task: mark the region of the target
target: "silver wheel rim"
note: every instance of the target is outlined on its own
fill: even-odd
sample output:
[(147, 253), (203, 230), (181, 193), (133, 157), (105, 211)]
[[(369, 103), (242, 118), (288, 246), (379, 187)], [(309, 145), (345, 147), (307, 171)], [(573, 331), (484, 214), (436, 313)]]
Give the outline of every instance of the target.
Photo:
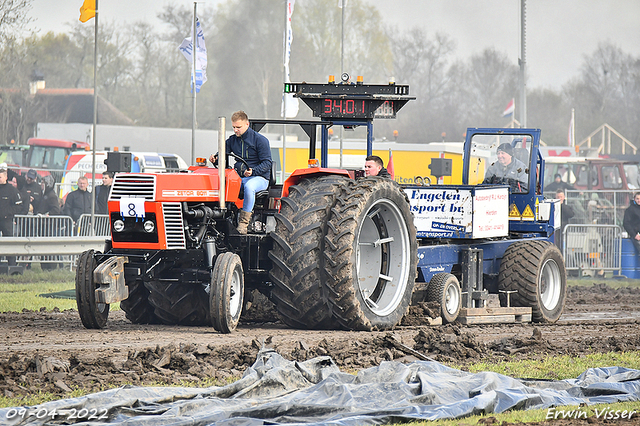
[(557, 263), (552, 259), (547, 259), (542, 267), (538, 285), (541, 302), (545, 309), (552, 310), (558, 305), (561, 295), (561, 282), (560, 269)]
[(460, 303), (460, 294), (458, 286), (455, 285), (455, 283), (450, 283), (452, 284), (448, 285), (445, 291), (445, 308), (448, 313), (452, 315), (455, 314), (457, 310)]
[(229, 312), (232, 317), (236, 317), (241, 308), (242, 300), (241, 282), (242, 278), (239, 272), (237, 267), (234, 268), (230, 283), (229, 305)]
[(353, 284), (359, 292), (369, 309), (378, 316), (386, 316), (394, 312), (402, 301), (406, 288), (410, 262), (409, 254), (410, 250), (409, 234), (405, 220), (395, 203), (387, 199), (380, 199), (370, 206), (356, 232), (356, 269), (357, 281)]

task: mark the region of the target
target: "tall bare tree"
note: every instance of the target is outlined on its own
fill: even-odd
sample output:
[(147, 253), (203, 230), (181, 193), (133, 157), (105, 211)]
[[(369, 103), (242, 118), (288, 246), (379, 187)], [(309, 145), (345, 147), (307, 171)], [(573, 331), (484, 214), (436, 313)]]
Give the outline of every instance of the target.
[(0, 43), (4, 43), (7, 39), (15, 37), (21, 33), (21, 31), (33, 20), (28, 15), (29, 10), (32, 8), (32, 0), (0, 0)]
[(392, 130), (402, 126), (403, 130), (400, 140), (415, 142), (425, 142), (438, 140), (442, 132), (446, 130), (446, 123), (450, 113), (446, 107), (451, 89), (450, 80), (448, 69), (456, 44), (444, 34), (439, 33), (430, 38), (424, 29), (415, 27), (404, 32), (394, 29), (390, 31), (392, 46), (402, 46), (402, 49), (394, 49), (394, 64), (393, 71), (397, 84), (410, 84), (410, 93), (416, 97), (415, 101), (409, 102), (398, 116), (395, 122), (380, 122), (376, 124), (377, 134), (389, 138)]
[(576, 110), (576, 140), (578, 141), (605, 123), (610, 124), (633, 142), (636, 146), (640, 146), (640, 117), (638, 113), (640, 106), (640, 59), (625, 53), (618, 47), (610, 43), (601, 43), (592, 55), (585, 57), (581, 70), (581, 76), (574, 80), (564, 88), (568, 104)]
[[(340, 76), (342, 28), (342, 17), (343, 9), (337, 7), (337, 3), (320, 0), (308, 0), (297, 4), (292, 21), (294, 34), (294, 41), (292, 46), (291, 67), (292, 79), (321, 82), (326, 80), (329, 75)], [(357, 75), (363, 76), (366, 82), (375, 83), (387, 82), (393, 71), (391, 45), (381, 17), (377, 9), (360, 0), (350, 0), (344, 10), (344, 71), (352, 75), (354, 80)]]
[(550, 89), (535, 88), (527, 94), (527, 100), (528, 126), (542, 129), (542, 139), (548, 146), (566, 146), (567, 144), (571, 108), (567, 105), (565, 100), (561, 93)]
[(219, 93), (215, 95), (216, 109), (222, 115), (227, 115), (230, 110), (245, 109), (250, 116), (275, 116), (279, 113), (282, 88), (282, 72), (283, 20), (284, 6), (281, 0), (266, 0), (259, 2), (247, 0), (237, 0), (223, 5), (219, 8), (214, 41), (208, 45), (210, 57), (210, 68), (218, 83)]

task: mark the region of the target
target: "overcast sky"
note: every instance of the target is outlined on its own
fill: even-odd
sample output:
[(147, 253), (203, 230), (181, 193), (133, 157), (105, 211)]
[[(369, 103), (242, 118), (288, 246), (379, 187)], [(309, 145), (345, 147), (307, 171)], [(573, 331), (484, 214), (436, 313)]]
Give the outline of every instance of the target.
[[(541, 87), (558, 89), (572, 78), (577, 76), (585, 55), (592, 55), (600, 42), (608, 41), (621, 48), (626, 53), (640, 58), (640, 0), (528, 0), (527, 5), (527, 47), (528, 85), (529, 89)], [(385, 21), (400, 28), (419, 26), (425, 28), (431, 37), (436, 31), (448, 34), (457, 43), (456, 54), (463, 60), (488, 48), (493, 48), (508, 55), (516, 65), (520, 54), (520, 0), (364, 0), (379, 9)], [(172, 3), (193, 6), (193, 1), (179, 0), (99, 0), (100, 17), (114, 22), (146, 20), (151, 23), (157, 23), (156, 15), (167, 4)], [(66, 32), (68, 28), (65, 23), (78, 20), (80, 7), (84, 0), (33, 0), (32, 18), (37, 18), (32, 25), (45, 31)], [(199, 3), (213, 5), (221, 0), (205, 0)], [(337, 4), (337, 0), (326, 0), (327, 7)], [(298, 5), (306, 0), (297, 0)]]

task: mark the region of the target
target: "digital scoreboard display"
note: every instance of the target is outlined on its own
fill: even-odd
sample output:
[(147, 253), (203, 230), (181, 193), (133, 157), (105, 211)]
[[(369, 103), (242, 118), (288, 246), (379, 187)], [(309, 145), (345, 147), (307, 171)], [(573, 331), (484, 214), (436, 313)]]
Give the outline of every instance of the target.
[(396, 101), (390, 100), (368, 99), (361, 98), (359, 99), (331, 98), (327, 97), (318, 99), (305, 99), (305, 101), (313, 111), (314, 116), (325, 118), (345, 118), (362, 119), (385, 118), (395, 118), (396, 114), (396, 108), (395, 110)]
[(368, 105), (364, 99), (360, 100), (350, 99), (336, 99), (326, 98), (322, 100), (322, 109), (321, 113), (326, 116), (335, 117), (366, 117), (370, 112), (366, 110)]
[(395, 118), (397, 111), (401, 108), (410, 100), (415, 98), (408, 96), (408, 86), (391, 84), (387, 85), (338, 84), (285, 83), (285, 93), (293, 93), (311, 108), (314, 116), (324, 119), (339, 119), (370, 120), (376, 118)]

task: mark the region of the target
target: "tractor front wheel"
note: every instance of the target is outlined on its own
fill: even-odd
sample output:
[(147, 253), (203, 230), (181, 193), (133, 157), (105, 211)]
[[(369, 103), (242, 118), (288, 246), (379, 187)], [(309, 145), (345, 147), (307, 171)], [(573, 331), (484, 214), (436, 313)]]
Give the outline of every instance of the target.
[(212, 273), (209, 300), (212, 325), (218, 331), (224, 333), (230, 333), (235, 329), (239, 321), (242, 310), (244, 295), (244, 277), (241, 259), (238, 255), (230, 252), (226, 252), (219, 255), (216, 260)]
[(75, 283), (76, 299), (79, 314), (83, 325), (88, 329), (101, 329), (105, 327), (108, 319), (110, 304), (97, 303), (95, 293), (97, 286), (93, 278), (93, 272), (96, 267), (96, 263), (93, 250), (89, 250), (82, 253), (79, 258), (76, 273)]

